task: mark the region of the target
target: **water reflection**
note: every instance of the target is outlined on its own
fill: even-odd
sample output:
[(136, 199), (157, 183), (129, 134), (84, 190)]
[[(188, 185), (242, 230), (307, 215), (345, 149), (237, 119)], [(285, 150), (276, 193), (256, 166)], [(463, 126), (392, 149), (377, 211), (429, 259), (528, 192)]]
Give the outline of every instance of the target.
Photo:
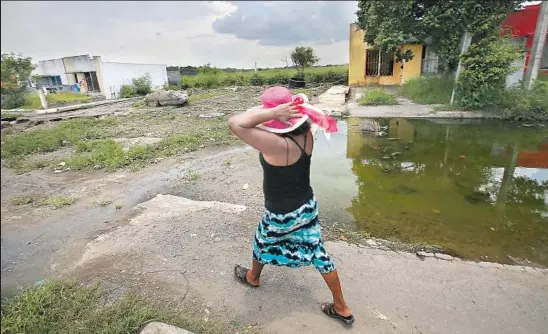
[[(532, 129), (497, 123), (438, 121), (394, 119), (390, 120), (349, 119), (346, 142), (346, 162), (350, 164), (351, 173), (355, 176), (355, 186), (347, 188), (357, 191), (350, 201), (350, 211), (359, 226), (377, 237), (397, 239), (404, 242), (438, 244), (454, 254), (467, 258), (512, 263), (512, 258), (525, 259), (548, 266), (548, 131), (542, 128)], [(344, 167), (342, 161), (334, 161), (332, 165), (342, 176)], [(319, 169), (330, 169), (325, 162)], [(338, 202), (344, 201), (339, 195)]]

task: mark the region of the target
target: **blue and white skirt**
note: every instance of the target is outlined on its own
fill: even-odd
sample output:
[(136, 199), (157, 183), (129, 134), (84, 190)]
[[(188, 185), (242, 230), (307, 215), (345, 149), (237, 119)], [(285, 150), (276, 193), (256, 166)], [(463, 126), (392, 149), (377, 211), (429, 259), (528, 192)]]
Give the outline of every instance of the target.
[(253, 245), (253, 257), (258, 263), (290, 267), (294, 268), (313, 264), (320, 273), (329, 273), (335, 270), (334, 263), (326, 252), (322, 241), (320, 223), (318, 215), (318, 204), (314, 196), (310, 201), (294, 211), (286, 214), (275, 214), (266, 210), (256, 232)]

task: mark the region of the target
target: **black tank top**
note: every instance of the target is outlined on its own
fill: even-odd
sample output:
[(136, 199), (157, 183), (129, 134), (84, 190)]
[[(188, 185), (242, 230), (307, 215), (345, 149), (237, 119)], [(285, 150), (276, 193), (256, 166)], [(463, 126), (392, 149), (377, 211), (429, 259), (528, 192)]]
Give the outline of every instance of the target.
[[(260, 152), (260, 160), (263, 170), (263, 189), (265, 200), (265, 208), (272, 213), (283, 214), (294, 211), (307, 202), (313, 197), (313, 191), (310, 185), (310, 170), (311, 156), (307, 155), (305, 149), (298, 144), (293, 137), (288, 136), (298, 147), (301, 151), (301, 155), (296, 163), (291, 165), (283, 166), (274, 166), (268, 163)], [(306, 149), (306, 140), (309, 135), (305, 136), (304, 146)], [(289, 156), (289, 146), (287, 155)]]

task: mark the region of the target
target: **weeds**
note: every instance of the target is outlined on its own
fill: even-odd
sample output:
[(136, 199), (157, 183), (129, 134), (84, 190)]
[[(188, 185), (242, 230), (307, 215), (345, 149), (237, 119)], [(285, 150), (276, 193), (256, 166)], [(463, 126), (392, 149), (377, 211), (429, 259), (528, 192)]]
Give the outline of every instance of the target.
[[(188, 75), (182, 76), (180, 85), (182, 89), (194, 88), (212, 88), (228, 86), (246, 86), (275, 85), (280, 84), (284, 85), (289, 83), (289, 79), (297, 75), (297, 71), (292, 68), (282, 68), (280, 69), (267, 69), (256, 72), (252, 71), (235, 72), (213, 71), (206, 73), (201, 73), (194, 75)], [(308, 68), (305, 74), (305, 80), (309, 83), (346, 83), (348, 80), (348, 65), (322, 66)]]
[(420, 76), (422, 77), (412, 79), (404, 83), (401, 89), (401, 94), (416, 103), (423, 104), (448, 104), (452, 93), (454, 81), (452, 77), (446, 76)]
[(190, 95), (188, 101), (190, 103), (205, 99), (206, 99), (219, 96), (224, 95), (227, 93), (225, 92), (206, 92), (208, 93), (203, 93), (194, 95)]
[(175, 325), (197, 333), (205, 333), (209, 334), (245, 332), (244, 328), (214, 321), (204, 322), (199, 314), (169, 302), (156, 301), (134, 292), (124, 294), (112, 303), (104, 303), (107, 295), (99, 284), (83, 285), (74, 282), (50, 281), (39, 287), (28, 288), (23, 290), (13, 297), (7, 298), (2, 302), (1, 329), (2, 333), (24, 333), (31, 334), (54, 333), (107, 333), (114, 334), (139, 333), (143, 326), (150, 321), (161, 321)]
[(42, 130), (34, 130), (22, 133), (22, 134), (4, 137), (1, 152), (2, 158), (8, 158), (36, 153), (52, 152), (64, 146), (74, 145), (84, 140), (96, 139), (105, 137), (105, 128), (112, 125), (116, 124), (116, 119), (105, 119), (101, 120), (93, 119), (76, 119), (62, 122), (57, 126), (52, 129)]
[(57, 209), (74, 204), (78, 199), (74, 197), (66, 196), (54, 196), (46, 198), (40, 199), (36, 199), (31, 196), (27, 195), (20, 195), (22, 196), (17, 196), (11, 199), (12, 204), (19, 206), (31, 204), (36, 207), (45, 206), (50, 206), (54, 209)]
[(21, 196), (16, 196), (11, 199), (12, 204), (18, 206), (30, 204), (34, 202), (34, 200), (31, 196), (25, 195), (19, 195)]
[[(60, 92), (56, 93), (51, 93), (45, 96), (48, 104), (60, 104), (74, 102), (84, 103), (89, 101), (92, 97), (84, 94), (80, 94), (69, 92)], [(27, 96), (25, 100), (25, 104), (20, 109), (28, 109), (33, 110), (38, 109), (42, 109), (42, 106), (39, 95), (33, 95), (31, 96)]]
[(189, 169), (185, 174), (183, 177), (184, 180), (189, 181), (194, 181), (198, 180), (201, 176), (199, 173), (191, 169)]
[(373, 89), (365, 91), (363, 96), (358, 100), (358, 104), (363, 106), (370, 105), (374, 106), (381, 105), (394, 105), (398, 104), (396, 97), (382, 89)]
[(74, 197), (66, 196), (53, 196), (48, 198), (37, 201), (35, 201), (35, 205), (38, 206), (49, 206), (53, 208), (53, 209), (57, 209), (74, 204), (78, 199)]
[(101, 207), (106, 207), (112, 204), (112, 201), (111, 200), (107, 200), (103, 199), (103, 200), (98, 201), (95, 203)]
[(116, 203), (114, 206), (115, 210), (119, 210), (123, 208), (123, 204), (121, 203)]

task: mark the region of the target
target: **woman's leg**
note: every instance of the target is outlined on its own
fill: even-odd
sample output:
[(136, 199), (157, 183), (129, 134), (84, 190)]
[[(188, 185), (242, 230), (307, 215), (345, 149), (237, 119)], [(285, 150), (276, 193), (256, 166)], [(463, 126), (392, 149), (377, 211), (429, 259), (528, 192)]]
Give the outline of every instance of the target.
[(332, 293), (334, 306), (334, 310), (339, 314), (346, 317), (352, 315), (352, 312), (345, 302), (341, 286), (338, 274), (336, 270), (328, 273), (321, 273), (322, 276)]
[(264, 266), (265, 265), (261, 264), (254, 259), (252, 261), (252, 265), (251, 269), (247, 271), (246, 277), (247, 281), (252, 284), (258, 286), (260, 283), (260, 277), (262, 270)]

